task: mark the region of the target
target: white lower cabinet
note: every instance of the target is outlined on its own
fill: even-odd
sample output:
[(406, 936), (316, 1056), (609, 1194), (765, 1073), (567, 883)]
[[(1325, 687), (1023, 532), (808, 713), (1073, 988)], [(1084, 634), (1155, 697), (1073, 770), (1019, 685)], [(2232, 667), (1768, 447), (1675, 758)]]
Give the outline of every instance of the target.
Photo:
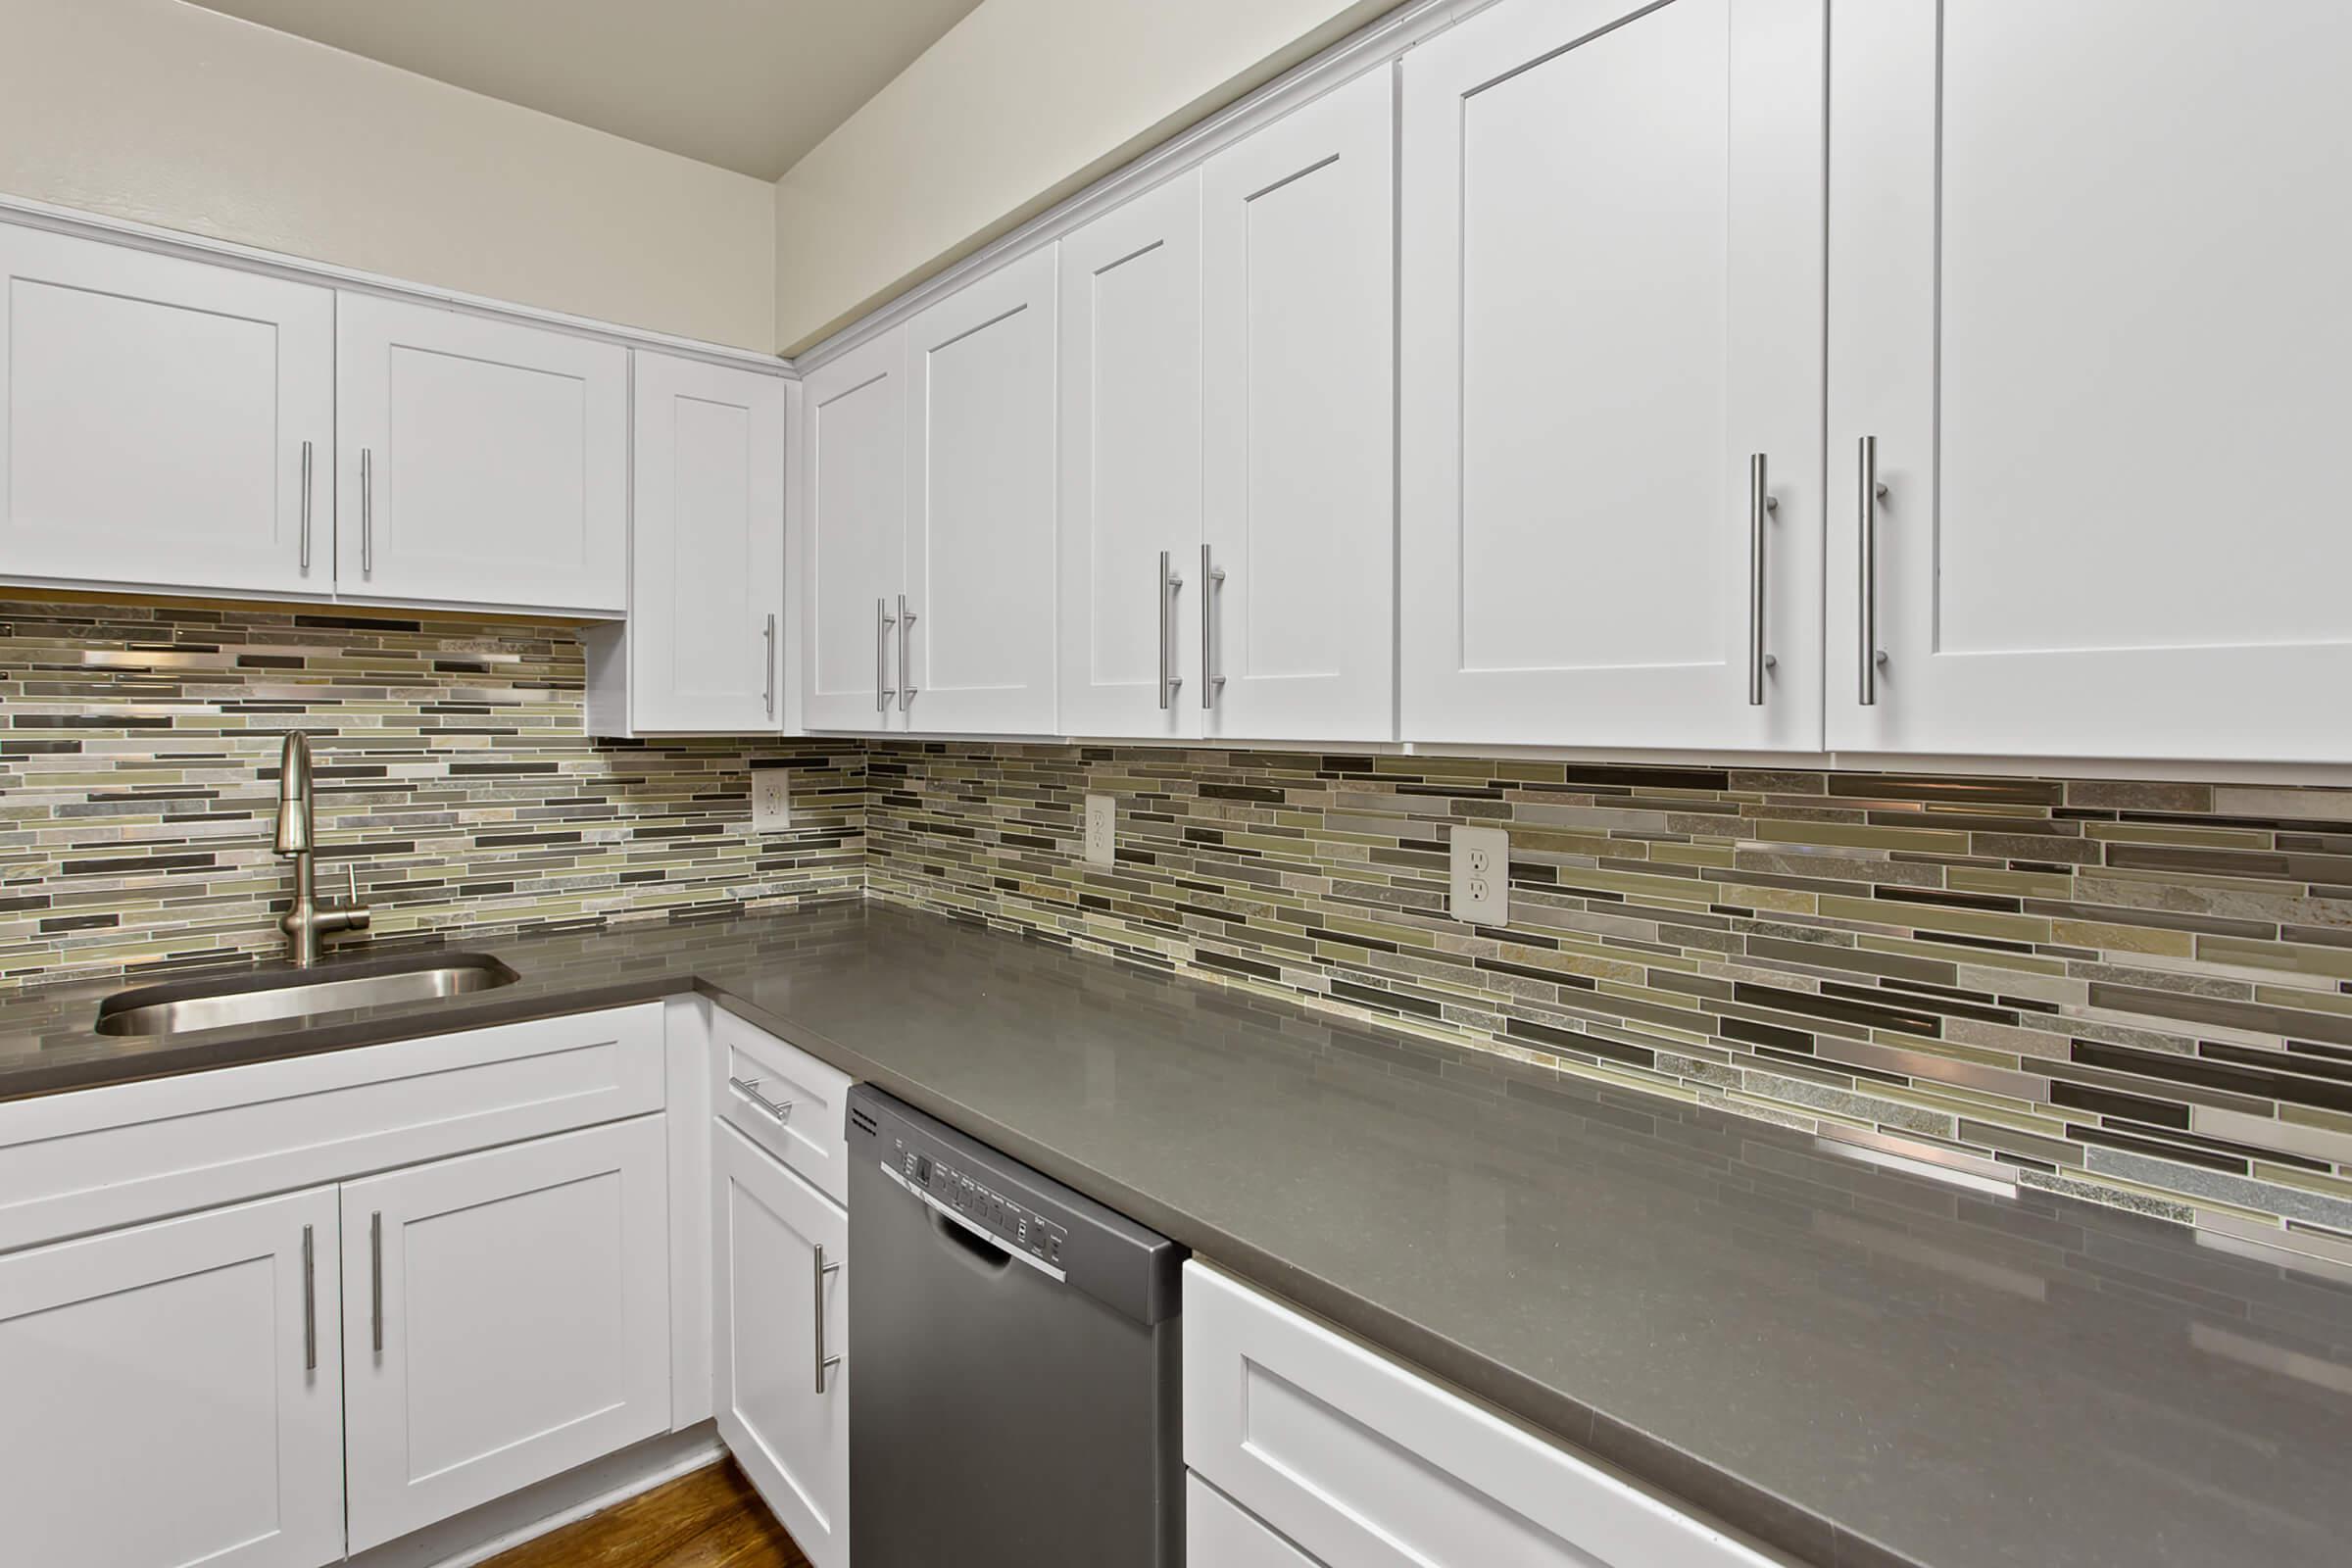
[(0, 1560), (92, 1568), (311, 1568), (344, 1555), (343, 1417), (338, 1336), (336, 1191), (327, 1186), (0, 1256)]
[(710, 1032), (713, 1045), (712, 1101), (716, 1115), (839, 1204), (846, 1205), (848, 1196), (846, 1101), (854, 1082), (849, 1076), (721, 1008), (712, 1008)]
[(731, 1454), (815, 1568), (845, 1568), (850, 1560), (848, 1526), (849, 1396), (846, 1353), (847, 1212), (722, 1121), (713, 1127), (713, 1400), (719, 1432)]
[[(1321, 1325), (1194, 1261), (1185, 1268), (1184, 1446), (1187, 1466), (1308, 1555), (1339, 1568), (1765, 1568), (1771, 1559)], [(1243, 1565), (1296, 1562), (1256, 1544), (1229, 1561)], [(1222, 1568), (1228, 1559), (1202, 1555), (1196, 1543), (1194, 1561)]]
[(662, 1117), (649, 1116), (388, 1173), (342, 1188), (344, 1315), (350, 1547), (357, 1552), (669, 1428), (669, 1342), (665, 1137)]
[(1197, 1568), (1322, 1568), (1301, 1552), (1205, 1483), (1195, 1473), (1186, 1477), (1186, 1560)]

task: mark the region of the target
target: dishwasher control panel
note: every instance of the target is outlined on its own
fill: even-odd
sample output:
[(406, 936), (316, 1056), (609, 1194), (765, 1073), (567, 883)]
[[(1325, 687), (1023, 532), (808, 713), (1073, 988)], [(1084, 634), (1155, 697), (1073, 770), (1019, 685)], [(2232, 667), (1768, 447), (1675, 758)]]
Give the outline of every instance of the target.
[(997, 1240), (1001, 1246), (1059, 1267), (1068, 1234), (1065, 1228), (956, 1166), (948, 1156), (921, 1147), (901, 1135), (892, 1138), (888, 1165), (907, 1184)]

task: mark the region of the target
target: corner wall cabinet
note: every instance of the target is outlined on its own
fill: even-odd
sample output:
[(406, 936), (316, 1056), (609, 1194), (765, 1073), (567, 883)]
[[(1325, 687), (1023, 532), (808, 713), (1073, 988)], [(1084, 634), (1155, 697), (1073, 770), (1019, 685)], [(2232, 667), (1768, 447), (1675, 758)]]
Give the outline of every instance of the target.
[(122, 583), (193, 592), (327, 595), (334, 585), (334, 293), (327, 289), (24, 226), (0, 225), (0, 576), (22, 579)]
[(623, 623), (587, 629), (589, 727), (599, 735), (629, 736), (665, 733), (771, 734), (784, 727), (786, 654), (784, 455), (788, 390), (782, 378), (640, 351), (633, 357), (632, 516), (627, 617)]
[(896, 672), (905, 659), (898, 632), (905, 574), (906, 382), (905, 330), (898, 327), (830, 361), (804, 380), (799, 591), (803, 722), (812, 728), (862, 731), (904, 728)]
[(803, 389), (803, 723), (818, 729), (1042, 734), (1055, 733), (1055, 253), (1049, 247), (1009, 263), (810, 373)]

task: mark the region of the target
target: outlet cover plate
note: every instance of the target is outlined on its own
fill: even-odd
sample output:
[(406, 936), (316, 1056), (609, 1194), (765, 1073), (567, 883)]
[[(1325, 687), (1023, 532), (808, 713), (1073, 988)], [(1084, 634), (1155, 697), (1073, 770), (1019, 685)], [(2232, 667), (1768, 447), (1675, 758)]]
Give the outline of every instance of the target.
[(785, 769), (755, 769), (752, 775), (753, 828), (757, 833), (772, 833), (788, 830), (790, 826), (789, 775)]
[(1499, 927), (1508, 923), (1508, 868), (1509, 847), (1507, 831), (1498, 828), (1456, 826), (1450, 836), (1450, 914), (1460, 921)]
[(1116, 860), (1115, 832), (1115, 800), (1109, 795), (1090, 794), (1085, 797), (1084, 858), (1087, 863), (1105, 866), (1114, 865)]

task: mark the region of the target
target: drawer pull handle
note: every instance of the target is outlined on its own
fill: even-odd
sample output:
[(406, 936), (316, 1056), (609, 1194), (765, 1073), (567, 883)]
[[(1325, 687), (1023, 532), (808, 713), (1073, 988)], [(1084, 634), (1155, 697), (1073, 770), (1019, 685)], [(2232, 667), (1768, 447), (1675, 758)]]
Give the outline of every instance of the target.
[(759, 1085), (764, 1080), (748, 1080), (731, 1075), (727, 1081), (730, 1088), (762, 1110), (780, 1124), (787, 1122), (794, 1106), (793, 1101), (774, 1102), (760, 1093)]

